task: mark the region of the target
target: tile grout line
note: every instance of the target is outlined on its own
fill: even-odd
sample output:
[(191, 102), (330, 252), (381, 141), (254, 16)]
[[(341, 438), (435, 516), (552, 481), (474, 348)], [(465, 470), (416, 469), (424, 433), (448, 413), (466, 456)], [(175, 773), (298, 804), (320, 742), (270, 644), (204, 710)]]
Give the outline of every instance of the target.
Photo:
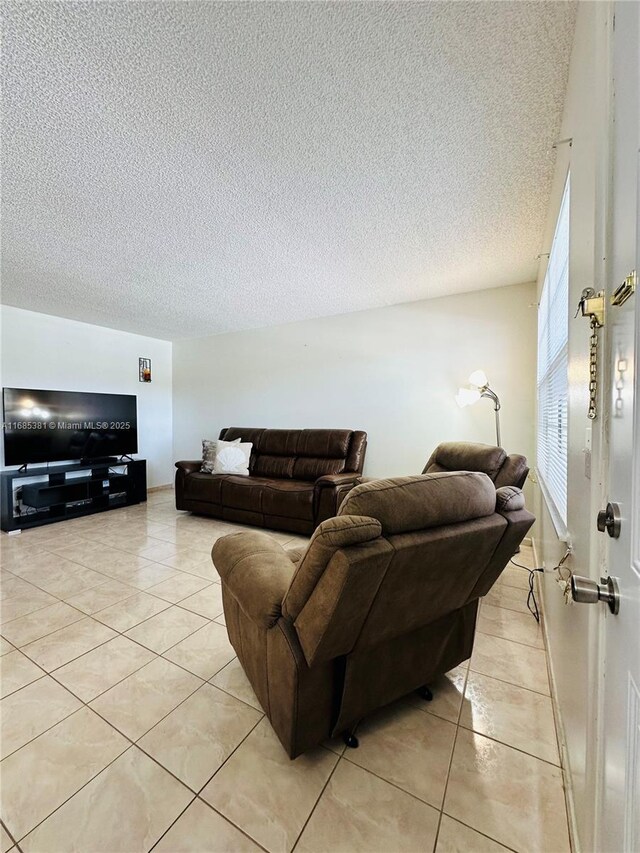
[(328, 777), (319, 794), (308, 815), (289, 852), (290, 853), (294, 852), (318, 805), (341, 761), (345, 753), (338, 755), (337, 759)]

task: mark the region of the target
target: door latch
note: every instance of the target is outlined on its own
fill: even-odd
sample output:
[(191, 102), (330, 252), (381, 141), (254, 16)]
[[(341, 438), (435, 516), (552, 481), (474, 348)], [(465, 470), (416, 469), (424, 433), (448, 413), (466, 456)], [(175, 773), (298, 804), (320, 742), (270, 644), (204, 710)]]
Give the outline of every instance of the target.
[(609, 577), (600, 579), (600, 583), (591, 579), (580, 576), (572, 575), (571, 580), (571, 595), (574, 602), (592, 604), (601, 601), (605, 602), (608, 606), (611, 613), (615, 615), (619, 614), (620, 604), (620, 598), (618, 582), (615, 578)]
[(607, 532), (610, 537), (615, 539), (619, 538), (621, 529), (621, 513), (618, 503), (609, 502), (604, 510), (599, 511), (597, 517), (597, 528), (599, 532)]

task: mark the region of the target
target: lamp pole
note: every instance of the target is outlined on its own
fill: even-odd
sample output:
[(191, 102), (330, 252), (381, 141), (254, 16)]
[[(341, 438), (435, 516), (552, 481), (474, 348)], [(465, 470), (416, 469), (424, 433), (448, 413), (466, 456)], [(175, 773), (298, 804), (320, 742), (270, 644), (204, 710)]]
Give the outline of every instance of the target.
[(494, 404), (495, 419), (496, 427), (497, 446), (501, 447), (501, 437), (499, 413), (501, 406), (500, 401), (496, 393), (487, 384), (479, 389), (481, 397), (485, 397), (491, 399)]

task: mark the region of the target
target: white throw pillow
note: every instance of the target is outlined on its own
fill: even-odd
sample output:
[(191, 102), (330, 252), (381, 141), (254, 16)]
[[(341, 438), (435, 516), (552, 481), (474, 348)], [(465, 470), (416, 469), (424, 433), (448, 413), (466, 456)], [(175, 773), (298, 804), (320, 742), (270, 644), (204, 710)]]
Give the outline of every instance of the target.
[(202, 440), (202, 459), (201, 472), (208, 473), (214, 473), (215, 461), (218, 448), (218, 445), (239, 445), (241, 441), (240, 437), (232, 442), (226, 442), (218, 440)]
[(233, 442), (218, 441), (213, 471), (213, 473), (220, 474), (232, 474), (244, 476), (249, 476), (249, 465), (252, 447), (252, 443), (239, 441)]

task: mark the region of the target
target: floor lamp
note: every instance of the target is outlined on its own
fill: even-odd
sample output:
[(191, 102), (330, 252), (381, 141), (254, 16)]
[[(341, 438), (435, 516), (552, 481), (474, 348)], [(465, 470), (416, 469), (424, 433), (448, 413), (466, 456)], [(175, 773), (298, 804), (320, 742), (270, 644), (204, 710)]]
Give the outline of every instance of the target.
[(497, 395), (490, 387), (486, 374), (481, 370), (476, 370), (469, 377), (469, 382), (472, 387), (460, 388), (459, 389), (455, 399), (459, 406), (463, 408), (474, 404), (483, 397), (491, 399), (494, 405), (496, 432), (496, 440), (497, 446), (502, 447), (501, 438), (499, 414), (501, 406), (500, 401)]

